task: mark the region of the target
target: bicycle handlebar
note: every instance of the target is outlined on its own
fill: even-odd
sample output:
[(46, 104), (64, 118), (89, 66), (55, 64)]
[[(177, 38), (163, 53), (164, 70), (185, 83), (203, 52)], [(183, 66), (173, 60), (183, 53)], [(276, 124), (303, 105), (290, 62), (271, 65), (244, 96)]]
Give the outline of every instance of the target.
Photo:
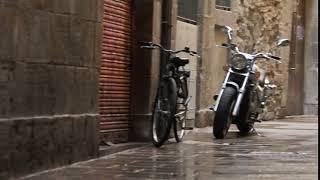
[[(191, 51), (189, 47), (185, 47), (184, 49), (175, 51), (169, 49), (165, 49), (164, 47), (159, 44), (158, 44), (151, 42), (139, 42), (143, 44), (143, 45), (139, 47), (141, 48), (150, 49), (154, 49), (158, 48), (162, 51), (170, 54), (177, 54), (183, 52), (190, 54), (192, 56), (197, 55), (197, 52), (193, 51)], [(198, 57), (200, 57), (199, 55)]]

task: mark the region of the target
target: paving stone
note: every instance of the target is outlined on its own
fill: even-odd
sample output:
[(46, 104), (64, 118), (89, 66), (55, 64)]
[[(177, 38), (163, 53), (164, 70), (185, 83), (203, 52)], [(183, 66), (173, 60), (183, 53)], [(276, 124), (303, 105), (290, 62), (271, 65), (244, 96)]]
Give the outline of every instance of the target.
[(46, 179), (84, 179), (88, 180), (93, 179), (159, 179), (216, 179), (224, 180), (229, 179), (237, 179), (241, 180), (248, 179), (252, 180), (265, 179), (271, 180), (278, 179), (282, 180), (301, 179), (317, 179), (317, 160), (318, 156), (317, 147), (317, 121), (308, 122), (310, 119), (295, 121), (270, 121), (257, 125), (256, 129), (257, 133), (252, 133), (247, 136), (241, 136), (233, 125), (225, 139), (221, 140), (214, 139), (210, 128), (195, 129), (187, 134), (183, 142), (176, 144), (173, 139), (160, 148), (155, 148), (151, 144), (129, 149), (102, 157), (95, 160), (81, 162), (61, 169), (32, 175), (25, 179), (29, 180)]

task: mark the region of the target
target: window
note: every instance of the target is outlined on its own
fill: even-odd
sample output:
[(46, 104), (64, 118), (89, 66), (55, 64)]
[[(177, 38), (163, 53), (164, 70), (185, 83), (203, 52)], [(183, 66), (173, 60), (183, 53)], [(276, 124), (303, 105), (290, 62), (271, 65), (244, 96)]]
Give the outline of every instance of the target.
[(231, 0), (216, 0), (216, 9), (219, 9), (229, 11), (231, 10)]
[(196, 23), (197, 19), (198, 1), (199, 0), (178, 0), (178, 15), (179, 19), (185, 20), (190, 22), (192, 23)]

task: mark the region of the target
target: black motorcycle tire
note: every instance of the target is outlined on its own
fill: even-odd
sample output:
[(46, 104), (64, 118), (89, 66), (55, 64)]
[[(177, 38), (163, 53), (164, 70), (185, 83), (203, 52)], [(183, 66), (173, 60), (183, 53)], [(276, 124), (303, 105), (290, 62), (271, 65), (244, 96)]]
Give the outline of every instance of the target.
[(249, 120), (250, 112), (251, 114), (250, 103), (250, 92), (247, 92), (244, 97), (241, 105), (239, 110), (239, 114), (236, 119), (236, 125), (241, 134), (248, 134), (252, 129), (254, 125), (254, 121)]
[[(176, 112), (176, 108), (177, 102), (176, 104), (177, 96), (177, 87), (174, 78), (170, 78), (165, 80), (161, 80), (158, 90), (156, 98), (153, 109), (152, 118), (152, 140), (153, 144), (157, 147), (161, 147), (168, 139), (170, 132), (171, 126)], [(167, 107), (170, 111), (169, 117), (165, 119), (159, 119), (163, 117), (158, 117), (159, 115), (157, 112), (159, 107), (157, 107), (161, 101), (161, 100), (166, 99), (167, 99), (166, 105)], [(160, 125), (159, 123), (164, 123)], [(165, 91), (164, 93), (162, 92)]]
[(231, 112), (233, 108), (233, 105), (235, 101), (237, 93), (237, 91), (235, 88), (231, 87), (226, 87), (220, 99), (219, 105), (215, 114), (214, 120), (213, 123), (213, 135), (218, 139), (223, 139), (226, 135), (230, 127), (232, 121)]

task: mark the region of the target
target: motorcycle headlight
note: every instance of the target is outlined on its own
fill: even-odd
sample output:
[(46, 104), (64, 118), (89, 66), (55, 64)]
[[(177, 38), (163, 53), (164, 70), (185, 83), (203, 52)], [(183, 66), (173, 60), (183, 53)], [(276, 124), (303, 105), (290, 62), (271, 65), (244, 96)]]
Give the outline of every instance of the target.
[(232, 68), (236, 69), (237, 70), (242, 70), (246, 68), (247, 64), (247, 60), (245, 56), (240, 54), (236, 54), (232, 57), (231, 62)]

